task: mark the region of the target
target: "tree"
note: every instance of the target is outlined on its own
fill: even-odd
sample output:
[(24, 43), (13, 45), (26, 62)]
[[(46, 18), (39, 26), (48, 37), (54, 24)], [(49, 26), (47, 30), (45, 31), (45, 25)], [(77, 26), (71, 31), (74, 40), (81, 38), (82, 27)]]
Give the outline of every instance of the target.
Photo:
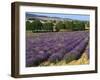
[(73, 29), (74, 31), (85, 30), (85, 25), (84, 21), (73, 21)]
[(82, 21), (80, 23), (80, 30), (85, 30), (85, 23), (86, 22)]
[(31, 23), (28, 21), (26, 21), (26, 30), (32, 30)]
[(73, 30), (73, 21), (64, 21), (65, 29), (69, 30)]
[(53, 31), (53, 23), (51, 22), (47, 22), (43, 24), (43, 30), (48, 31)]
[(65, 26), (63, 22), (61, 21), (59, 21), (56, 25), (56, 31), (59, 31), (61, 29), (65, 29)]
[(36, 32), (41, 30), (43, 25), (40, 21), (41, 20), (34, 20), (31, 24), (31, 25), (33, 32), (36, 31)]

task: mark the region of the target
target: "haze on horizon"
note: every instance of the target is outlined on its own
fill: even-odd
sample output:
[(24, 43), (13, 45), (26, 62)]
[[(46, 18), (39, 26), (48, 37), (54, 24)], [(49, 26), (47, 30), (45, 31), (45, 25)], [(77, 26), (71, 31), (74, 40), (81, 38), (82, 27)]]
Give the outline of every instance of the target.
[(33, 12), (26, 12), (26, 15), (30, 14), (30, 15), (34, 14), (32, 15), (42, 16), (55, 17), (63, 18), (67, 18), (71, 19), (76, 20), (89, 21), (90, 20), (90, 16), (88, 15), (86, 15), (82, 14), (84, 15), (80, 14), (67, 14), (55, 13), (45, 13)]

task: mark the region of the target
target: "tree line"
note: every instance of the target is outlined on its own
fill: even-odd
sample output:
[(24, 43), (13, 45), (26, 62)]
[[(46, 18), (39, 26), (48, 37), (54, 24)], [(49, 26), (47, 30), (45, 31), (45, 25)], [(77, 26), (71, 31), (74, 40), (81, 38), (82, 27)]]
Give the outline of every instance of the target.
[(27, 31), (38, 32), (53, 32), (55, 27), (55, 31), (57, 31), (57, 32), (61, 30), (63, 30), (76, 31), (85, 30), (85, 27), (86, 23), (88, 28), (89, 26), (89, 22), (85, 21), (80, 21), (76, 20), (70, 21), (46, 21), (42, 22), (39, 20), (33, 20), (32, 22), (28, 21), (26, 21), (26, 29)]

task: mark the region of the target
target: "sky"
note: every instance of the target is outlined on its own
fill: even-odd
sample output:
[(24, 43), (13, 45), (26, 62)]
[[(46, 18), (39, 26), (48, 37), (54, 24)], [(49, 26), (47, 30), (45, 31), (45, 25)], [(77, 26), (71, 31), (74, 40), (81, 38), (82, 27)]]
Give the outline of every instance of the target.
[(89, 21), (90, 20), (90, 16), (89, 15), (79, 14), (66, 14), (54, 13), (37, 13), (27, 12), (28, 14), (32, 14), (44, 16), (57, 17), (64, 18), (68, 18), (72, 19), (77, 20)]

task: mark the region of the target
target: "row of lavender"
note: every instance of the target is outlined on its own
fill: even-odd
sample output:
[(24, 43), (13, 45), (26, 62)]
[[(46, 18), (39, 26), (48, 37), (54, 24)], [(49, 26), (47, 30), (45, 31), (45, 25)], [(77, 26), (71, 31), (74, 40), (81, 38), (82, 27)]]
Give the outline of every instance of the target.
[(89, 33), (86, 31), (77, 31), (73, 32), (60, 32), (48, 33), (44, 33), (38, 34), (37, 32), (37, 36), (33, 37), (34, 36), (28, 37), (27, 35), (26, 40), (26, 66), (29, 67), (33, 66), (37, 66), (41, 63), (45, 61), (47, 61), (54, 62), (54, 63), (58, 62), (62, 60), (66, 60), (66, 64), (67, 63), (73, 60), (80, 58), (80, 57), (84, 51), (88, 43), (89, 37)]

